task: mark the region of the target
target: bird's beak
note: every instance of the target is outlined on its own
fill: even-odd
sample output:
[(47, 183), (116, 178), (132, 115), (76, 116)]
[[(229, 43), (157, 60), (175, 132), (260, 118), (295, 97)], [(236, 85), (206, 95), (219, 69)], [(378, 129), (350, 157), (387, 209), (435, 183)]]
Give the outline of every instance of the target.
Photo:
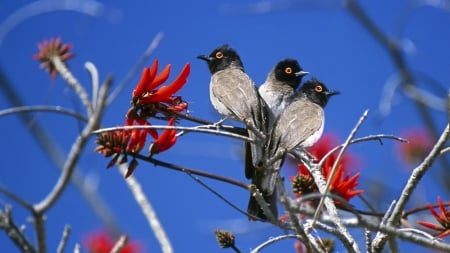
[(205, 55), (200, 55), (198, 56), (197, 57), (197, 58), (203, 60), (207, 62), (211, 62), (209, 61), (213, 60), (213, 58), (209, 56)]
[(309, 74), (309, 72), (301, 70), (301, 71), (295, 73), (295, 76), (300, 77), (304, 76), (308, 74)]
[(338, 95), (342, 93), (341, 92), (332, 90), (333, 91), (327, 91), (326, 93), (327, 97), (330, 97), (334, 95)]

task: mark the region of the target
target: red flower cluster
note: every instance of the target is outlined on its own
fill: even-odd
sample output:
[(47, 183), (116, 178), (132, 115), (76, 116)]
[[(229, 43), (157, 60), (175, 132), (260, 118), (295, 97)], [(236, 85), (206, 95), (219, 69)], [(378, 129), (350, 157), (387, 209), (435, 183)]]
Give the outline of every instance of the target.
[[(156, 118), (168, 121), (168, 126), (173, 126), (176, 118), (176, 113), (186, 111), (188, 104), (181, 97), (173, 95), (182, 88), (187, 81), (187, 78), (190, 72), (190, 65), (186, 64), (179, 75), (173, 82), (168, 85), (157, 88), (168, 79), (170, 72), (170, 65), (166, 66), (159, 75), (157, 75), (158, 63), (156, 59), (150, 68), (145, 68), (139, 81), (132, 94), (132, 106), (128, 111), (126, 115), (125, 126), (150, 126), (149, 118)], [(108, 166), (112, 166), (117, 162), (120, 155), (124, 155), (119, 164), (127, 161), (126, 154), (132, 155), (139, 153), (145, 145), (147, 136), (150, 135), (154, 140), (149, 149), (150, 156), (167, 150), (173, 146), (176, 142), (177, 138), (175, 129), (165, 129), (160, 135), (156, 129), (135, 129), (131, 130), (107, 132), (99, 135), (97, 139), (98, 146), (96, 151), (108, 157), (114, 155)], [(138, 165), (137, 161), (134, 157), (129, 166), (125, 177), (130, 176)]]
[[(89, 253), (109, 253), (113, 249), (115, 242), (110, 235), (104, 232), (98, 232), (88, 236), (84, 243), (86, 248), (87, 249)], [(118, 252), (121, 253), (134, 253), (141, 252), (139, 244), (135, 242), (130, 242), (132, 243), (128, 243)]]
[[(436, 220), (437, 222), (438, 220), (439, 225), (428, 222), (422, 221), (418, 221), (418, 225), (419, 224), (430, 229), (432, 229), (438, 231), (439, 233), (437, 236), (440, 238), (450, 235), (450, 208), (448, 211), (445, 207), (444, 204), (441, 199), (439, 195), (438, 198), (438, 206), (440, 213), (436, 212), (436, 211), (432, 205), (430, 204), (427, 205), (430, 211)], [(450, 201), (446, 204), (449, 205)]]
[(422, 161), (431, 150), (433, 146), (432, 138), (431, 138), (429, 133), (425, 130), (421, 129), (410, 129), (403, 132), (402, 135), (406, 139), (408, 140), (408, 143), (399, 143), (397, 144), (400, 156), (405, 163), (411, 165), (415, 165)]
[[(334, 178), (331, 179), (330, 192), (339, 196), (348, 201), (353, 197), (362, 193), (364, 191), (355, 189), (358, 185), (357, 181), (361, 173), (357, 173), (351, 176), (347, 169), (353, 158), (346, 153), (342, 158), (337, 168)], [(304, 195), (318, 191), (313, 179), (304, 165), (300, 164), (298, 168), (298, 175), (291, 178), (294, 193), (298, 196)], [(336, 144), (336, 143), (332, 135), (325, 135), (313, 146), (307, 150), (320, 161)], [(328, 180), (333, 166), (337, 158), (337, 154), (333, 154), (326, 159), (321, 169), (324, 177)], [(338, 204), (340, 202), (334, 201)]]
[(53, 62), (52, 61), (52, 57), (59, 57), (62, 62), (64, 63), (68, 60), (74, 57), (74, 54), (68, 52), (72, 49), (72, 45), (68, 44), (62, 44), (61, 39), (59, 37), (55, 39), (45, 40), (38, 44), (39, 52), (33, 56), (33, 58), (42, 62), (40, 68), (47, 69), (52, 79), (56, 78), (57, 71)]

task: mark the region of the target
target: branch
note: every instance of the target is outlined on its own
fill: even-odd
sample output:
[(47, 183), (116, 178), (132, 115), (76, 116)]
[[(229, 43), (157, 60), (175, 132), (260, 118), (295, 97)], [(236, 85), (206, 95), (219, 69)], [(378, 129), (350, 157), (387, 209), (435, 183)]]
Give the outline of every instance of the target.
[(168, 115), (172, 114), (177, 116), (179, 118), (185, 119), (189, 121), (201, 124), (205, 126), (205, 128), (214, 129), (218, 129), (218, 128), (222, 130), (244, 136), (248, 136), (248, 130), (245, 128), (233, 126), (218, 124), (215, 123), (210, 121), (195, 117), (190, 115), (172, 111), (166, 110), (162, 107), (161, 111), (167, 113)]
[(150, 57), (159, 45), (163, 37), (163, 33), (159, 31), (153, 39), (136, 64), (129, 71), (124, 78), (112, 92), (107, 99), (106, 104), (110, 105), (132, 79)]
[(84, 88), (68, 69), (64, 63), (59, 56), (52, 56), (50, 59), (55, 68), (64, 80), (66, 81), (70, 88), (72, 88), (78, 96), (87, 111), (89, 116), (93, 115), (94, 110), (88, 94)]
[(39, 252), (46, 252), (44, 220), (44, 214), (59, 198), (67, 186), (70, 179), (81, 154), (82, 149), (86, 144), (93, 130), (98, 128), (105, 105), (105, 100), (107, 92), (112, 82), (112, 78), (108, 78), (104, 85), (102, 87), (99, 98), (100, 103), (97, 109), (90, 118), (88, 123), (80, 135), (72, 146), (72, 148), (64, 165), (61, 175), (50, 193), (42, 200), (38, 203), (34, 205), (34, 211), (33, 213), (39, 248)]
[(158, 125), (138, 125), (134, 126), (125, 126), (105, 128), (99, 129), (91, 133), (94, 134), (98, 134), (103, 132), (107, 132), (119, 130), (145, 129), (171, 129), (183, 131), (188, 132), (193, 132), (206, 133), (224, 136), (242, 140), (250, 142), (254, 142), (254, 140), (248, 137), (236, 134), (215, 129), (206, 129), (210, 126), (202, 126), (188, 127), (178, 126)]
[[(200, 180), (200, 178), (193, 175), (188, 171), (185, 171), (186, 174), (202, 186), (215, 195), (220, 199), (237, 211), (242, 214), (249, 217), (250, 215), (245, 211), (241, 209), (237, 206), (227, 199), (222, 195), (211, 187), (209, 186), (205, 183)], [(255, 219), (259, 219), (259, 218), (255, 216), (250, 216)]]
[(67, 242), (69, 236), (71, 231), (71, 227), (68, 225), (67, 224), (64, 228), (63, 234), (57, 249), (57, 253), (64, 253)]
[(294, 234), (286, 234), (276, 237), (271, 237), (270, 239), (259, 245), (254, 249), (250, 252), (253, 253), (257, 253), (261, 251), (264, 248), (274, 243), (282, 240), (289, 239), (293, 238), (298, 239), (298, 235)]
[[(353, 129), (347, 139), (342, 146), (335, 162), (333, 166), (326, 185), (325, 188), (324, 192), (320, 192), (324, 195), (321, 198), (313, 218), (312, 226), (314, 226), (314, 222), (318, 217), (322, 209), (324, 203), (325, 197), (325, 196), (328, 192), (332, 181), (336, 172), (336, 170), (343, 156), (343, 154), (347, 148), (350, 144), (351, 141), (367, 116), (368, 112), (368, 110), (366, 110), (363, 114), (361, 118), (359, 120), (357, 124)], [(323, 158), (322, 161), (326, 161)], [(323, 164), (323, 162), (320, 163)]]
[(70, 116), (73, 117), (78, 120), (86, 122), (88, 121), (88, 119), (79, 113), (76, 112), (68, 109), (66, 109), (60, 106), (51, 106), (39, 105), (35, 105), (33, 106), (23, 106), (5, 109), (4, 110), (0, 110), (0, 117), (9, 115), (10, 114), (29, 112), (52, 112)]
[[(140, 206), (142, 211), (155, 235), (155, 236), (159, 243), (161, 247), (162, 253), (172, 253), (173, 251), (171, 244), (162, 226), (159, 221), (155, 212), (152, 206), (147, 197), (143, 191), (140, 184), (136, 178), (132, 174), (126, 179), (124, 179), (139, 206)], [(121, 164), (123, 165), (119, 165), (119, 170), (122, 175), (125, 175), (127, 170), (126, 164)]]
[(125, 235), (121, 235), (114, 245), (110, 252), (111, 253), (119, 253), (126, 245), (128, 241), (128, 237)]
[[(450, 131), (449, 125), (447, 125), (441, 136), (428, 155), (413, 171), (404, 188), (401, 193), (393, 212), (388, 221), (387, 226), (394, 226), (399, 223), (402, 216), (402, 212), (417, 185), (439, 155), (441, 150), (445, 144), (449, 137)], [(378, 233), (375, 239), (373, 244), (374, 252), (378, 252), (383, 248), (384, 244), (390, 237), (386, 234)]]
[(101, 101), (103, 101), (98, 108), (90, 118), (87, 125), (83, 130), (81, 134), (73, 145), (63, 168), (63, 172), (54, 187), (52, 191), (48, 194), (46, 198), (35, 205), (35, 209), (37, 213), (42, 213), (49, 209), (59, 197), (64, 190), (74, 170), (76, 164), (81, 154), (82, 148), (86, 145), (87, 141), (91, 134), (94, 129), (98, 128), (99, 123), (102, 115), (105, 108), (105, 99), (107, 92), (109, 88), (112, 83), (112, 78), (108, 78), (108, 79), (102, 87), (99, 99)]
[(292, 205), (291, 200), (287, 195), (283, 184), (279, 178), (277, 181), (277, 188), (276, 188), (279, 192), (280, 197), (280, 201), (284, 206), (290, 221), (295, 230), (297, 234), (298, 239), (303, 243), (306, 248), (308, 252), (318, 252), (322, 253), (323, 252), (317, 244), (315, 238), (309, 233), (306, 232), (309, 230), (305, 230), (304, 226), (300, 222), (297, 216), (297, 212), (296, 212), (298, 208), (296, 208)]
[[(0, 25), (0, 46), (3, 41), (8, 33), (13, 30), (16, 26), (33, 17), (43, 14), (56, 11), (74, 11), (86, 15), (94, 17), (98, 17), (103, 13), (105, 13), (105, 6), (100, 2), (92, 0), (80, 1), (72, 2), (69, 4), (64, 1), (43, 0), (39, 1), (35, 1), (17, 10), (7, 17)], [(120, 11), (119, 9), (114, 11)]]
[(204, 171), (196, 170), (189, 168), (170, 163), (159, 160), (142, 155), (136, 153), (135, 157), (142, 160), (152, 163), (157, 166), (161, 166), (170, 169), (186, 173), (200, 176), (216, 180), (234, 185), (244, 189), (248, 190), (249, 187), (248, 184), (238, 181), (234, 179), (228, 178), (218, 175), (210, 173)]
[(13, 221), (12, 216), (11, 207), (6, 205), (5, 212), (4, 213), (1, 209), (0, 212), (0, 229), (4, 230), (6, 235), (10, 238), (13, 243), (23, 252), (30, 253), (34, 253), (37, 251), (36, 250), (31, 243)]

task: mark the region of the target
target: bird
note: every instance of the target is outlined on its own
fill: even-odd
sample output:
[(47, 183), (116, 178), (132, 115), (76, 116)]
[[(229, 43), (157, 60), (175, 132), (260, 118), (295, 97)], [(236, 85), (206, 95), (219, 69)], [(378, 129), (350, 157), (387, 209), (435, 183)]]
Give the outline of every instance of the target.
[[(277, 117), (278, 117), (295, 95), (297, 89), (300, 84), (303, 77), (309, 73), (303, 70), (297, 60), (290, 58), (286, 58), (279, 61), (270, 71), (264, 83), (259, 87), (258, 91), (260, 95), (264, 100), (269, 108), (268, 119), (268, 132), (270, 132)], [(264, 170), (261, 164), (254, 165), (248, 152), (246, 152), (245, 160), (245, 169), (246, 177), (252, 180), (252, 182), (261, 192), (266, 202), (268, 203), (273, 215), (277, 217), (276, 200), (276, 193), (269, 189), (266, 189), (264, 182), (273, 180), (264, 177), (269, 176), (274, 178), (275, 174), (269, 174), (265, 175)], [(251, 216), (255, 216), (265, 221), (267, 218), (254, 197), (250, 195), (247, 211)], [(248, 151), (249, 145), (247, 144), (244, 151)], [(266, 158), (264, 154), (262, 159)]]
[(248, 136), (256, 142), (244, 144), (250, 146), (250, 152), (246, 151), (246, 155), (251, 156), (251, 160), (255, 165), (261, 163), (262, 156), (264, 151), (264, 144), (266, 141), (268, 120), (267, 119), (269, 112), (266, 104), (259, 94), (256, 86), (254, 82), (246, 73), (242, 62), (237, 52), (226, 44), (216, 48), (208, 55), (200, 55), (196, 58), (206, 61), (210, 72), (212, 75), (210, 81), (210, 101), (217, 112), (226, 118), (231, 118), (243, 122), (248, 129)]
[(231, 118), (245, 123), (252, 133), (258, 135), (264, 135), (265, 130), (264, 126), (266, 114), (263, 109), (262, 100), (258, 93), (255, 83), (246, 73), (242, 62), (237, 52), (232, 48), (225, 44), (215, 49), (208, 55), (200, 55), (196, 57), (207, 62), (208, 67), (212, 75), (210, 82), (210, 101), (217, 112), (226, 118)]
[(304, 75), (306, 75), (310, 73), (303, 70), (297, 60), (291, 58), (287, 58), (280, 61), (272, 68), (263, 84), (259, 87), (258, 91), (261, 97), (264, 99), (270, 110), (269, 127), (273, 124), (276, 118), (278, 117), (295, 95)]
[(274, 191), (275, 185), (279, 175), (279, 171), (283, 163), (285, 155), (291, 152), (300, 162), (307, 148), (315, 144), (320, 138), (323, 132), (325, 120), (324, 113), (324, 109), (331, 97), (340, 93), (339, 91), (329, 90), (324, 83), (316, 78), (312, 78), (304, 83), (297, 94), (291, 100), (284, 110), (279, 116), (274, 124), (273, 129), (269, 138), (266, 151), (272, 161), (267, 161), (264, 178), (265, 180), (261, 182), (262, 188), (267, 189), (268, 194)]

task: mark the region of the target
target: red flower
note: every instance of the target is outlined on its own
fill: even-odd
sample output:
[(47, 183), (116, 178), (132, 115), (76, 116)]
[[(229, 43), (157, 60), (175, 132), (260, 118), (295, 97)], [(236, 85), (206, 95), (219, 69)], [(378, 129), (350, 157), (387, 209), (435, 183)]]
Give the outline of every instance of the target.
[(165, 114), (171, 111), (180, 112), (187, 109), (187, 103), (182, 100), (180, 96), (174, 96), (174, 94), (182, 88), (187, 81), (187, 78), (190, 72), (190, 63), (186, 64), (177, 78), (173, 82), (166, 86), (161, 87), (157, 90), (156, 88), (168, 79), (170, 72), (170, 65), (167, 65), (159, 75), (157, 76), (158, 62), (156, 59), (150, 68), (145, 68), (138, 83), (133, 91), (132, 98), (132, 109), (136, 115), (142, 118), (155, 117), (158, 112)]
[(52, 79), (56, 78), (57, 71), (53, 62), (53, 57), (59, 57), (62, 62), (64, 63), (68, 60), (74, 57), (74, 55), (68, 51), (72, 50), (72, 45), (68, 44), (62, 44), (61, 39), (59, 37), (55, 39), (45, 40), (38, 44), (39, 52), (33, 56), (33, 58), (42, 62), (40, 68), (47, 69)]
[[(84, 243), (89, 253), (109, 253), (113, 249), (115, 242), (110, 235), (104, 232), (98, 232), (92, 234), (88, 236)], [(118, 252), (121, 253), (134, 253), (141, 252), (139, 244), (135, 242), (129, 242)]]
[[(438, 237), (441, 238), (450, 235), (450, 208), (448, 211), (445, 207), (443, 202), (442, 201), (440, 196), (438, 196), (438, 206), (440, 213), (436, 212), (436, 211), (432, 205), (430, 204), (427, 205), (430, 211), (436, 220), (437, 222), (438, 220), (439, 225), (428, 222), (422, 221), (418, 221), (418, 224), (433, 230), (439, 231)], [(449, 205), (450, 201), (446, 204)]]
[(398, 143), (397, 146), (400, 153), (400, 156), (405, 163), (411, 165), (415, 165), (423, 160), (426, 156), (431, 150), (433, 146), (433, 143), (431, 139), (430, 135), (426, 130), (420, 129), (409, 129), (402, 134), (408, 141), (408, 143)]
[[(347, 169), (351, 163), (352, 157), (345, 153), (339, 163), (333, 179), (331, 179), (330, 192), (339, 196), (348, 201), (353, 197), (362, 193), (364, 191), (355, 189), (358, 185), (357, 181), (361, 173), (357, 173), (351, 176)], [(314, 180), (306, 168), (303, 164), (299, 164), (297, 176), (291, 178), (294, 193), (299, 196), (314, 192), (318, 192), (317, 186), (315, 185)], [(319, 160), (321, 160), (336, 144), (332, 135), (326, 135), (318, 141), (315, 145), (308, 149), (309, 152)], [(321, 169), (322, 173), (326, 180), (328, 180), (333, 166), (337, 158), (337, 154), (333, 154), (326, 159)], [(340, 202), (336, 201), (337, 205)]]
[[(176, 133), (176, 129), (165, 129), (159, 137), (151, 144), (149, 148), (149, 152), (150, 156), (167, 150), (175, 144), (177, 139)], [(168, 123), (168, 126), (173, 126), (174, 122), (175, 122), (175, 118), (171, 118)]]
[[(176, 119), (172, 112), (180, 112), (187, 109), (187, 102), (183, 101), (181, 97), (173, 95), (182, 88), (186, 82), (190, 71), (190, 67), (189, 63), (185, 65), (178, 77), (168, 85), (157, 88), (168, 79), (170, 72), (170, 65), (167, 65), (162, 71), (157, 75), (158, 63), (156, 59), (150, 68), (144, 68), (141, 78), (132, 93), (132, 106), (126, 114), (125, 126), (148, 126), (152, 124), (147, 119), (157, 116), (158, 113), (162, 113), (166, 117), (156, 117), (165, 120), (169, 120), (168, 125), (173, 126)], [(155, 140), (149, 147), (149, 152), (150, 156), (167, 150), (175, 144), (177, 139), (176, 130), (165, 129), (160, 135), (156, 129), (134, 129), (132, 130), (120, 131), (100, 134), (97, 140), (98, 147), (95, 150), (106, 156), (114, 155), (108, 166), (109, 167), (115, 164), (121, 155), (123, 157), (120, 163), (126, 162), (127, 155), (132, 155), (133, 158), (129, 166), (125, 177), (130, 176), (139, 164), (133, 155), (138, 154), (145, 145), (148, 134)]]

